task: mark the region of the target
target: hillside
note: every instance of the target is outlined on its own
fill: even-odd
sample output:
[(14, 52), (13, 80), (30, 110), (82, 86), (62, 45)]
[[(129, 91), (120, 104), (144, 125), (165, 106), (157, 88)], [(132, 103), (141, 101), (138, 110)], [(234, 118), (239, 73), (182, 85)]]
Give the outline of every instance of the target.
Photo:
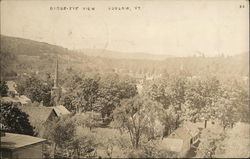
[(175, 74), (181, 71), (190, 76), (201, 76), (214, 75), (221, 78), (230, 79), (233, 77), (239, 80), (243, 76), (249, 76), (249, 53), (245, 53), (228, 57), (219, 56), (221, 57), (171, 57), (166, 55), (165, 59), (160, 55), (152, 55), (141, 53), (122, 53), (106, 50), (100, 50), (84, 49), (80, 51), (74, 51), (58, 46), (36, 41), (13, 37), (1, 36), (1, 62), (2, 72), (13, 75), (17, 73), (34, 72), (39, 72), (44, 74), (53, 73), (53, 69), (56, 56), (59, 58), (60, 68), (61, 71), (67, 73), (66, 70), (74, 70), (78, 72), (108, 73), (115, 72), (119, 74), (136, 76), (140, 75), (158, 75)]
[(39, 56), (43, 54), (49, 53), (58, 54), (64, 54), (68, 52), (68, 50), (62, 47), (57, 46), (42, 42), (35, 41), (21, 38), (12, 37), (1, 35), (1, 52), (8, 52), (17, 55), (24, 55), (35, 56)]
[(108, 50), (90, 49), (84, 49), (75, 51), (71, 51), (65, 48), (59, 46), (53, 45), (43, 42), (41, 42), (25, 39), (1, 35), (1, 46), (2, 46), (1, 50), (4, 52), (10, 52), (14, 54), (20, 55), (39, 56), (50, 53), (57, 54), (65, 54), (75, 52), (82, 53), (89, 56), (100, 57), (110, 58), (125, 59), (139, 59), (158, 60), (163, 60), (172, 56), (167, 55), (156, 55), (144, 53), (127, 53), (115, 51)]

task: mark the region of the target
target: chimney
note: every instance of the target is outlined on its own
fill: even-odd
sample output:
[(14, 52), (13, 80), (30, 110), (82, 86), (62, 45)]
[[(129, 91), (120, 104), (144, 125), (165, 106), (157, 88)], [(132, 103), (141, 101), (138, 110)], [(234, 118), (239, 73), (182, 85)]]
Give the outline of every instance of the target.
[(205, 120), (204, 123), (204, 128), (208, 127), (207, 126), (207, 120)]

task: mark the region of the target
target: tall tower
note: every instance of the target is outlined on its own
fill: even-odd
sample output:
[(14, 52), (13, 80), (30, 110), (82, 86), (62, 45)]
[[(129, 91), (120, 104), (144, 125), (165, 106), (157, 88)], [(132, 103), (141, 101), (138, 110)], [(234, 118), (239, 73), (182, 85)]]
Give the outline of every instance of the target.
[(55, 76), (54, 83), (54, 88), (57, 88), (58, 86), (58, 57), (56, 60)]
[(60, 103), (59, 102), (61, 95), (61, 88), (59, 86), (58, 81), (59, 77), (58, 70), (58, 56), (56, 60), (55, 76), (54, 81), (54, 85), (51, 92), (51, 101), (53, 101), (53, 105), (56, 106)]

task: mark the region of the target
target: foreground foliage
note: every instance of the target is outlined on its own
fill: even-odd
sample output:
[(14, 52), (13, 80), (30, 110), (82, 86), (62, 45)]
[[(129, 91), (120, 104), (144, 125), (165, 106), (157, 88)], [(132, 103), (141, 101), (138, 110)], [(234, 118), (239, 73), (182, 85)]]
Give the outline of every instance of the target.
[(0, 115), (1, 113), (1, 123), (2, 129), (8, 132), (13, 133), (23, 134), (30, 135), (35, 135), (33, 128), (30, 124), (27, 114), (23, 112), (19, 109), (12, 103), (6, 103), (0, 102), (0, 106), (1, 110)]

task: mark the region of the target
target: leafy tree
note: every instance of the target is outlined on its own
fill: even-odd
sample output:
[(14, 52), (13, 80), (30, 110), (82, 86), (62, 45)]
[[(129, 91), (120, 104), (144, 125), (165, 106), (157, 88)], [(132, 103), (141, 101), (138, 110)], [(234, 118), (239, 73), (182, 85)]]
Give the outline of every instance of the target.
[(232, 88), (225, 86), (221, 88), (221, 97), (216, 101), (215, 105), (217, 106), (216, 109), (216, 117), (221, 121), (221, 125), (226, 129), (226, 127), (230, 127), (231, 126), (236, 122), (237, 118), (237, 108), (234, 102), (235, 101), (235, 97), (236, 93)]
[(146, 98), (135, 96), (135, 97), (122, 101), (121, 106), (116, 108), (114, 112), (114, 121), (116, 126), (128, 131), (129, 133), (131, 142), (134, 148), (139, 148), (140, 140), (143, 135), (148, 135), (148, 133), (154, 124), (156, 119), (156, 117), (162, 108), (162, 106), (161, 105)]
[(96, 142), (93, 134), (87, 131), (84, 131), (79, 135), (74, 136), (73, 140), (69, 143), (69, 145), (68, 149), (73, 149), (72, 156), (76, 156), (77, 158), (88, 157), (95, 157), (95, 153), (92, 155), (93, 152), (95, 152)]
[(33, 127), (30, 124), (28, 117), (28, 115), (13, 105), (13, 103), (5, 103), (1, 102), (1, 123), (8, 132), (15, 133), (30, 135), (34, 135)]
[(75, 125), (69, 116), (68, 116), (52, 121), (53, 122), (47, 124), (46, 129), (44, 135), (44, 137), (54, 142), (54, 156), (56, 155), (57, 151), (57, 147), (58, 147), (64, 150), (68, 147), (70, 142), (72, 141), (74, 136), (75, 136)]
[(150, 140), (150, 141), (142, 143), (142, 148), (141, 148), (144, 154), (144, 158), (176, 158), (178, 157), (178, 153), (169, 151), (170, 150), (166, 150), (166, 149), (161, 147), (160, 144), (161, 140)]
[(135, 96), (137, 93), (136, 85), (132, 81), (128, 79), (122, 80), (116, 75), (109, 75), (111, 76), (103, 77), (100, 81), (100, 86), (98, 91), (98, 95), (95, 104), (95, 110), (101, 112), (103, 118), (106, 117), (111, 117), (113, 110), (118, 106), (119, 106), (122, 99), (126, 99)]
[(196, 152), (197, 154), (196, 156), (200, 158), (214, 158), (216, 154), (216, 150), (220, 148), (219, 147), (220, 143), (224, 140), (225, 137), (226, 136), (217, 131), (211, 131), (207, 129), (204, 129), (202, 133), (201, 132), (200, 143)]
[(99, 89), (99, 84), (98, 79), (89, 77), (82, 77), (77, 75), (72, 77), (72, 81), (68, 81), (67, 84), (68, 89), (69, 87), (69, 93), (64, 94), (64, 96), (61, 101), (65, 106), (74, 112), (82, 112), (91, 111), (95, 109), (94, 106), (93, 106), (97, 97), (98, 87)]
[(186, 82), (185, 79), (181, 79), (184, 77), (171, 77), (173, 78), (168, 78), (168, 80), (165, 79), (161, 79), (146, 83), (144, 87), (143, 94), (149, 97), (149, 98), (162, 104), (164, 108), (168, 113), (165, 113), (164, 121), (163, 119), (162, 121), (165, 126), (165, 135), (169, 134), (171, 131), (177, 128), (181, 121), (181, 115), (182, 106), (185, 101)]
[(91, 130), (92, 128), (100, 126), (102, 119), (101, 121), (101, 117), (99, 113), (91, 111), (87, 112), (79, 114), (75, 114), (72, 118), (72, 120), (74, 120), (77, 126), (80, 126), (88, 128)]
[(234, 89), (233, 90), (234, 93), (231, 95), (231, 99), (235, 108), (237, 109), (237, 120), (239, 120), (245, 122), (250, 122), (250, 117), (249, 119), (250, 114), (249, 101), (249, 85), (245, 84), (243, 84), (241, 85), (236, 83), (236, 84), (233, 85)]
[(43, 100), (43, 104), (46, 106), (50, 106), (52, 104), (51, 99), (51, 92), (52, 86), (49, 81), (47, 83), (43, 81), (37, 77), (33, 75), (31, 76), (25, 77), (21, 77), (21, 78), (17, 83), (17, 90), (22, 96), (22, 94), (27, 96), (27, 97), (31, 99), (32, 102), (38, 101), (36, 102), (42, 102)]
[(210, 78), (212, 79), (203, 80), (199, 79), (188, 82), (186, 86), (185, 97), (185, 102), (183, 106), (183, 115), (185, 120), (189, 120), (195, 122), (204, 118), (207, 120), (216, 118), (216, 107), (217, 107), (216, 103), (220, 97), (221, 91), (221, 86), (219, 82), (216, 78)]
[(8, 90), (8, 86), (6, 85), (6, 81), (0, 81), (0, 97), (2, 97), (7, 96)]
[(158, 84), (154, 83), (149, 86), (149, 88), (144, 89), (145, 93), (153, 100), (157, 101), (164, 105), (165, 109), (166, 108), (171, 104), (171, 97), (166, 95), (165, 89), (169, 88), (165, 81), (164, 82), (160, 81), (159, 82)]
[(186, 82), (185, 78), (181, 77), (174, 77), (171, 86), (173, 92), (172, 95), (172, 99), (173, 99), (171, 104), (178, 107), (177, 108), (179, 111), (181, 108), (181, 103), (182, 105), (185, 101), (185, 94)]
[(74, 98), (74, 96), (70, 94), (66, 94), (64, 95), (63, 95), (60, 101), (61, 104), (66, 107), (69, 111), (74, 112), (76, 112), (76, 106), (72, 104), (74, 103), (72, 102)]
[(76, 113), (80, 113), (85, 110), (84, 109), (84, 108), (86, 104), (86, 102), (84, 98), (81, 94), (81, 93), (76, 90), (74, 92), (70, 92), (63, 95), (60, 102), (61, 102), (61, 104), (65, 106), (69, 111)]
[(84, 109), (85, 111), (89, 111), (93, 110), (93, 103), (94, 103), (96, 98), (97, 98), (98, 85), (98, 81), (94, 80), (96, 79), (88, 78), (84, 78), (82, 82), (79, 86), (80, 92), (78, 93), (82, 94), (83, 97), (86, 102), (85, 108)]

